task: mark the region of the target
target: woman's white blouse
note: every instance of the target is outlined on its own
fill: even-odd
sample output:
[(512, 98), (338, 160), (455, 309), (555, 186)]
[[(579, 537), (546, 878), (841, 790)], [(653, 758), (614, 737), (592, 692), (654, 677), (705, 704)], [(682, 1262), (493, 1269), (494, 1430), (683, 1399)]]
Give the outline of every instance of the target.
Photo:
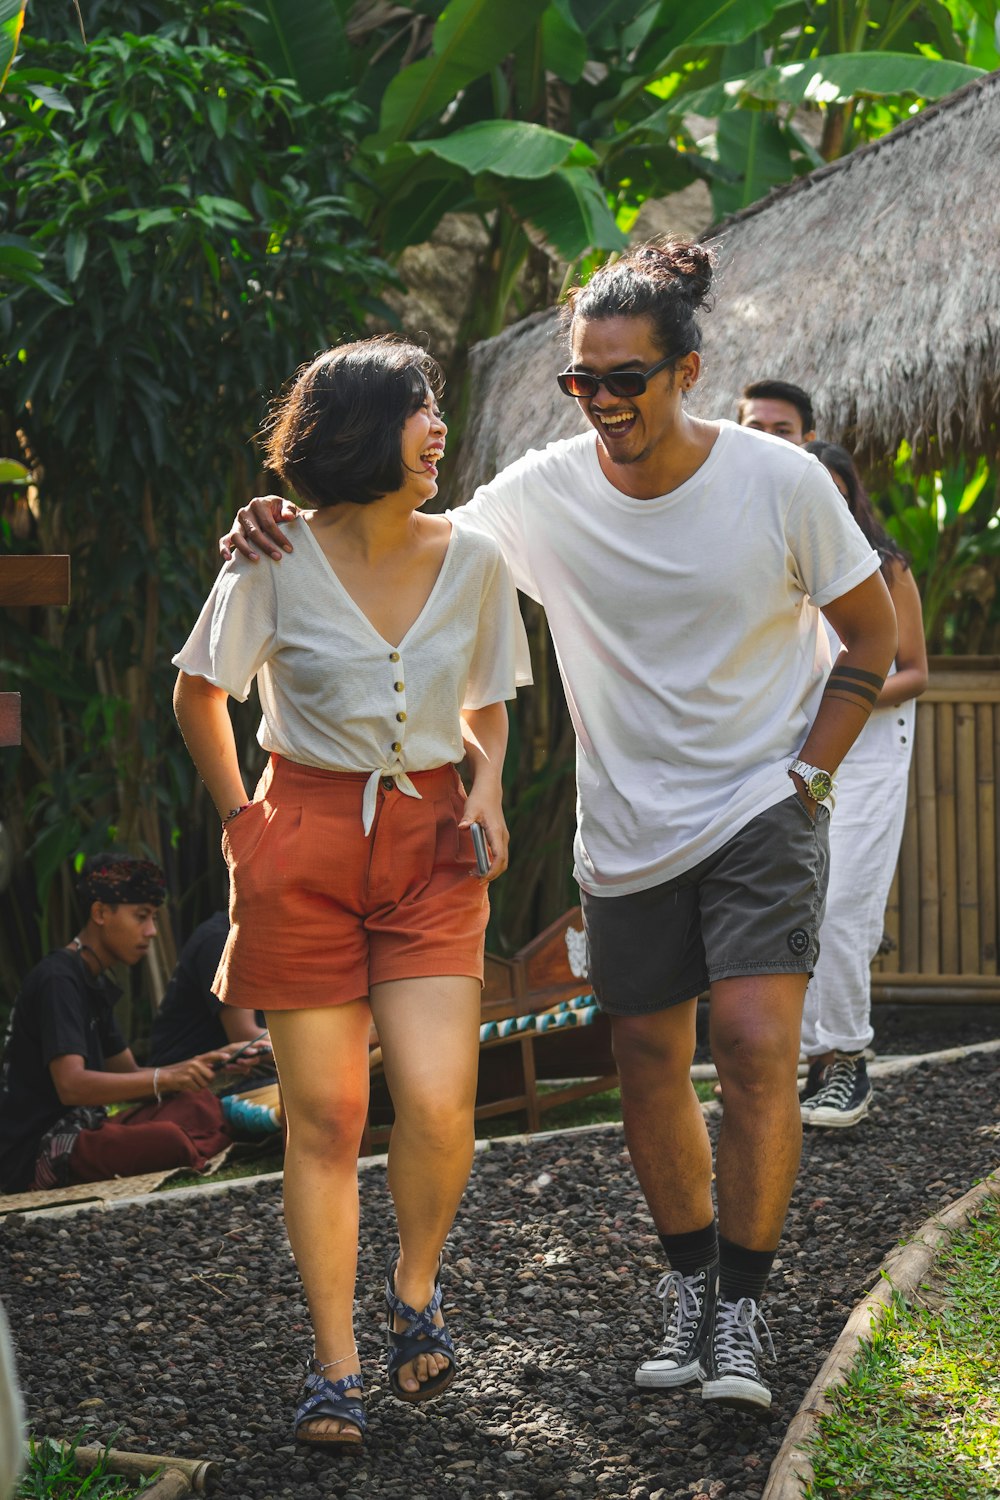
[(407, 795), (419, 796), (406, 773), (458, 762), (464, 757), (459, 712), (513, 698), (517, 687), (531, 683), (528, 645), (513, 583), (497, 543), (470, 528), (453, 528), (441, 569), (423, 608), (397, 647), (382, 638), (342, 585), (307, 524), (294, 530), (295, 550), (276, 564), (235, 558), (223, 568), (191, 634), (172, 662), (187, 674), (201, 677), (243, 702), (256, 675), (263, 717), (257, 735), (262, 748), (299, 763), (330, 770), (370, 772), (362, 805), (366, 834), (373, 822), (379, 778), (390, 776)]

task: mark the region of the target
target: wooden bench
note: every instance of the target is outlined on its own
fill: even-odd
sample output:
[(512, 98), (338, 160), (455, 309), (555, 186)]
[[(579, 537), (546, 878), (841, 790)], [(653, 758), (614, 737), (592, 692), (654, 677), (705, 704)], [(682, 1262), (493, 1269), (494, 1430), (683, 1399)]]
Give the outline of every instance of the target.
[[(610, 1024), (595, 1006), (588, 984), (582, 918), (579, 907), (571, 909), (510, 960), (487, 954), (481, 1012), (479, 1080), (475, 1113), (476, 1121), (519, 1112), (525, 1115), (528, 1131), (539, 1131), (544, 1113), (558, 1106), (618, 1086), (611, 1048)], [(391, 1103), (382, 1073), (381, 1052), (373, 1034), (370, 1055), (372, 1097), (363, 1151), (367, 1153), (388, 1139), (392, 1116)], [(539, 1092), (539, 1083), (550, 1081), (558, 1085)]]

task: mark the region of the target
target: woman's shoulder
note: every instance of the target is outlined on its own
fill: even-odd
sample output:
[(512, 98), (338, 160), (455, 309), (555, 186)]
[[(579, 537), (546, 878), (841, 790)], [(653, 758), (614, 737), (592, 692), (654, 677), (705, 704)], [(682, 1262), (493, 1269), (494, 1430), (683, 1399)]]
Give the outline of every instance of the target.
[(472, 526), (463, 525), (452, 528), (451, 545), (459, 556), (469, 560), (495, 565), (498, 560), (502, 561), (503, 555), (499, 544), (493, 536)]
[(290, 553), (283, 553), (279, 561), (272, 561), (264, 555), (254, 562), (237, 552), (221, 567), (215, 588), (227, 594), (235, 591), (240, 595), (257, 600), (274, 598), (289, 590), (301, 591), (303, 576), (316, 572), (317, 560), (322, 561), (321, 550), (307, 523), (300, 518), (299, 523), (288, 529), (293, 548)]

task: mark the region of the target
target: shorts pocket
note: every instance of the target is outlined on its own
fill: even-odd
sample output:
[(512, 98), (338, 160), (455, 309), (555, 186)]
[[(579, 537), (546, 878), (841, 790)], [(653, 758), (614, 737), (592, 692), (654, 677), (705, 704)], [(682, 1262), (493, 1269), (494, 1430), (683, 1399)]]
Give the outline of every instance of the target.
[(252, 803), (234, 818), (223, 824), (221, 841), (223, 854), (228, 865), (233, 868), (237, 862), (244, 863), (250, 858), (266, 831), (269, 820), (266, 816), (266, 804), (262, 801)]
[(810, 812), (800, 793), (793, 789), (792, 798), (800, 810), (803, 816), (811, 826), (815, 827), (818, 819), (819, 813), (824, 811), (829, 817), (829, 809), (820, 804), (817, 805), (817, 811), (815, 815)]
[(435, 829), (435, 843), (434, 862), (436, 868), (475, 863), (469, 830), (459, 828), (458, 824), (464, 813), (465, 797), (454, 790), (434, 800)]
[(446, 846), (458, 864), (471, 870), (477, 865), (470, 827), (462, 828), (458, 825), (464, 816), (467, 798), (464, 790), (457, 788), (448, 795), (447, 804), (441, 804), (441, 814), (444, 815), (444, 807), (447, 806), (447, 819), (453, 832), (449, 834), (447, 846), (442, 842), (438, 846), (443, 851)]

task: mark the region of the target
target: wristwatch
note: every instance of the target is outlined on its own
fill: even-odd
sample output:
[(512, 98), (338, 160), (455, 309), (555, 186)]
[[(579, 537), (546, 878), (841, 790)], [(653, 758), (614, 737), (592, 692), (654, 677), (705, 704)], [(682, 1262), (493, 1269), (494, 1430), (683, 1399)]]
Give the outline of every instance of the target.
[(793, 772), (802, 778), (808, 796), (817, 802), (825, 800), (836, 789), (832, 774), (798, 759), (793, 759), (786, 768), (790, 776)]

